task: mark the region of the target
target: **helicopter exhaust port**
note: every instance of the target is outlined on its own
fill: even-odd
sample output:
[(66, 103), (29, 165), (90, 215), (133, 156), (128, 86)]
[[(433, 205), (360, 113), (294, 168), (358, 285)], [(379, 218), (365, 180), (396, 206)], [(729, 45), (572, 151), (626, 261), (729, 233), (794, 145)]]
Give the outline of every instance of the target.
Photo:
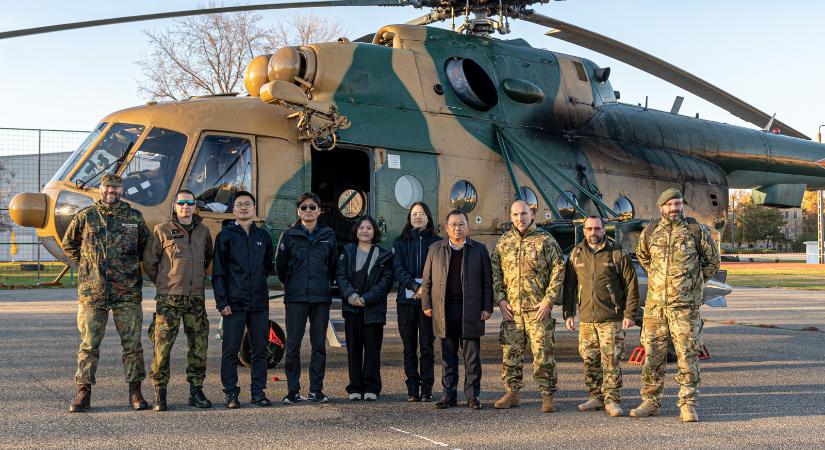
[(311, 98), (311, 91), (317, 71), (317, 57), (314, 50), (308, 47), (284, 47), (269, 55), (260, 55), (253, 59), (246, 68), (244, 82), (248, 92), (252, 96), (261, 96), (261, 88), (268, 83), (275, 81), (281, 81), (297, 85)]

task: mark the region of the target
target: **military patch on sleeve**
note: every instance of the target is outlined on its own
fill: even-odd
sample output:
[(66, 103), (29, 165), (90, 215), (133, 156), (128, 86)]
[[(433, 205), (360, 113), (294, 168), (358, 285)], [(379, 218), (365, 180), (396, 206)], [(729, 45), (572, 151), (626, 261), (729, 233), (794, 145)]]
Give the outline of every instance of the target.
[(138, 225), (133, 223), (123, 223), (122, 226), (126, 228), (137, 228)]
[(339, 256), (339, 260), (342, 260), (343, 261), (345, 257), (345, 254), (343, 253)]

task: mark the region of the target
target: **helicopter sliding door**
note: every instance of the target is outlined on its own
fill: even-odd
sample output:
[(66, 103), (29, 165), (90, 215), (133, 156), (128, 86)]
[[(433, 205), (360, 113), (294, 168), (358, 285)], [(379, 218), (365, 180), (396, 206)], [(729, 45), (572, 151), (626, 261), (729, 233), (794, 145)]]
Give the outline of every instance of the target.
[(220, 231), (223, 221), (234, 218), (231, 211), (235, 193), (242, 190), (251, 192), (255, 195), (256, 162), (255, 153), (255, 141), (254, 136), (221, 132), (204, 132), (200, 137), (195, 155), (183, 184), (181, 188), (188, 189), (194, 193), (200, 214), (214, 237)]
[(350, 232), (353, 224), (360, 215), (374, 214), (373, 185), (373, 175), (370, 151), (355, 147), (340, 146), (330, 151), (311, 151), (312, 162), (311, 167), (311, 190), (320, 196), (322, 213), (320, 220), (335, 230), (339, 247), (350, 241)]

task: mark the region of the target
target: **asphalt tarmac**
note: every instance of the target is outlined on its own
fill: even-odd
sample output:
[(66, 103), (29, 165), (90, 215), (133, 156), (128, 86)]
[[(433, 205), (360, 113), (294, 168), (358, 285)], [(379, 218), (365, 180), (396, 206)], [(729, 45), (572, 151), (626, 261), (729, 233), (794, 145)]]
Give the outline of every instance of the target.
[[(559, 382), (557, 414), (541, 414), (539, 396), (528, 364), (522, 407), (505, 411), (494, 410), (492, 404), (501, 394), (497, 313), (488, 325), (488, 335), (482, 341), (483, 354), (482, 411), (469, 411), (460, 399), (459, 407), (441, 411), (429, 403), (406, 403), (401, 348), (393, 307), (385, 331), (382, 369), (384, 389), (378, 402), (349, 403), (346, 399), (346, 350), (329, 348), (325, 389), (332, 403), (283, 406), (279, 401), (286, 391), (285, 381), (269, 381), (267, 394), (276, 404), (268, 409), (249, 405), (248, 370), (240, 368), (242, 409), (225, 410), (219, 380), (220, 342), (211, 337), (205, 393), (216, 405), (208, 411), (187, 406), (188, 388), (185, 379), (185, 335), (181, 332), (174, 350), (168, 412), (132, 411), (127, 407), (127, 387), (123, 379), (119, 341), (111, 319), (101, 349), (101, 361), (92, 395), (92, 411), (80, 415), (66, 412), (74, 393), (73, 376), (79, 339), (75, 324), (76, 298), (74, 290), (24, 290), (0, 292), (0, 447), (210, 448), (215, 447), (280, 448), (495, 448), (602, 447), (825, 448), (825, 361), (825, 296), (824, 292), (737, 288), (728, 298), (728, 308), (702, 309), (705, 319), (704, 340), (713, 358), (702, 363), (702, 383), (699, 410), (701, 423), (685, 424), (679, 422), (673, 364), (668, 369), (662, 415), (651, 419), (609, 418), (602, 412), (579, 413), (575, 406), (587, 399), (575, 335), (559, 326), (556, 333)], [(626, 412), (639, 403), (640, 366), (625, 365), (623, 397)], [(154, 309), (153, 292), (144, 291), (144, 333)], [(207, 300), (213, 337), (219, 320), (212, 300)], [(628, 332), (626, 354), (638, 344), (638, 327)], [(283, 304), (272, 301), (272, 316), (280, 322), (283, 317)], [(147, 371), (152, 354), (147, 337), (143, 336)], [(144, 383), (144, 394), (151, 403), (151, 385)], [(270, 372), (270, 376), (284, 376), (280, 369)], [(306, 362), (302, 385), (307, 386)], [(308, 342), (301, 355), (308, 357)]]

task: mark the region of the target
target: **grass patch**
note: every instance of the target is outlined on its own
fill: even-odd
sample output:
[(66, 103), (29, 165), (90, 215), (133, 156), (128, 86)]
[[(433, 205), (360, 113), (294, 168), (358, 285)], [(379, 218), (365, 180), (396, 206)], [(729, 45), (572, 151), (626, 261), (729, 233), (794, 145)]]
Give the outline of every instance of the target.
[(780, 288), (825, 291), (825, 266), (819, 265), (797, 264), (773, 264), (769, 263), (757, 264), (733, 264), (723, 264), (722, 268), (728, 270), (727, 283), (732, 286), (749, 287)]
[[(52, 281), (63, 269), (65, 265), (59, 262), (44, 262), (40, 263), (41, 267), (39, 281), (36, 267), (37, 263), (21, 262), (12, 263), (8, 262), (0, 263), (0, 289), (7, 289), (21, 287), (36, 287), (38, 282), (44, 283)], [(73, 269), (62, 278), (63, 287), (76, 287), (77, 278), (76, 271)], [(34, 270), (23, 270), (27, 264)]]

